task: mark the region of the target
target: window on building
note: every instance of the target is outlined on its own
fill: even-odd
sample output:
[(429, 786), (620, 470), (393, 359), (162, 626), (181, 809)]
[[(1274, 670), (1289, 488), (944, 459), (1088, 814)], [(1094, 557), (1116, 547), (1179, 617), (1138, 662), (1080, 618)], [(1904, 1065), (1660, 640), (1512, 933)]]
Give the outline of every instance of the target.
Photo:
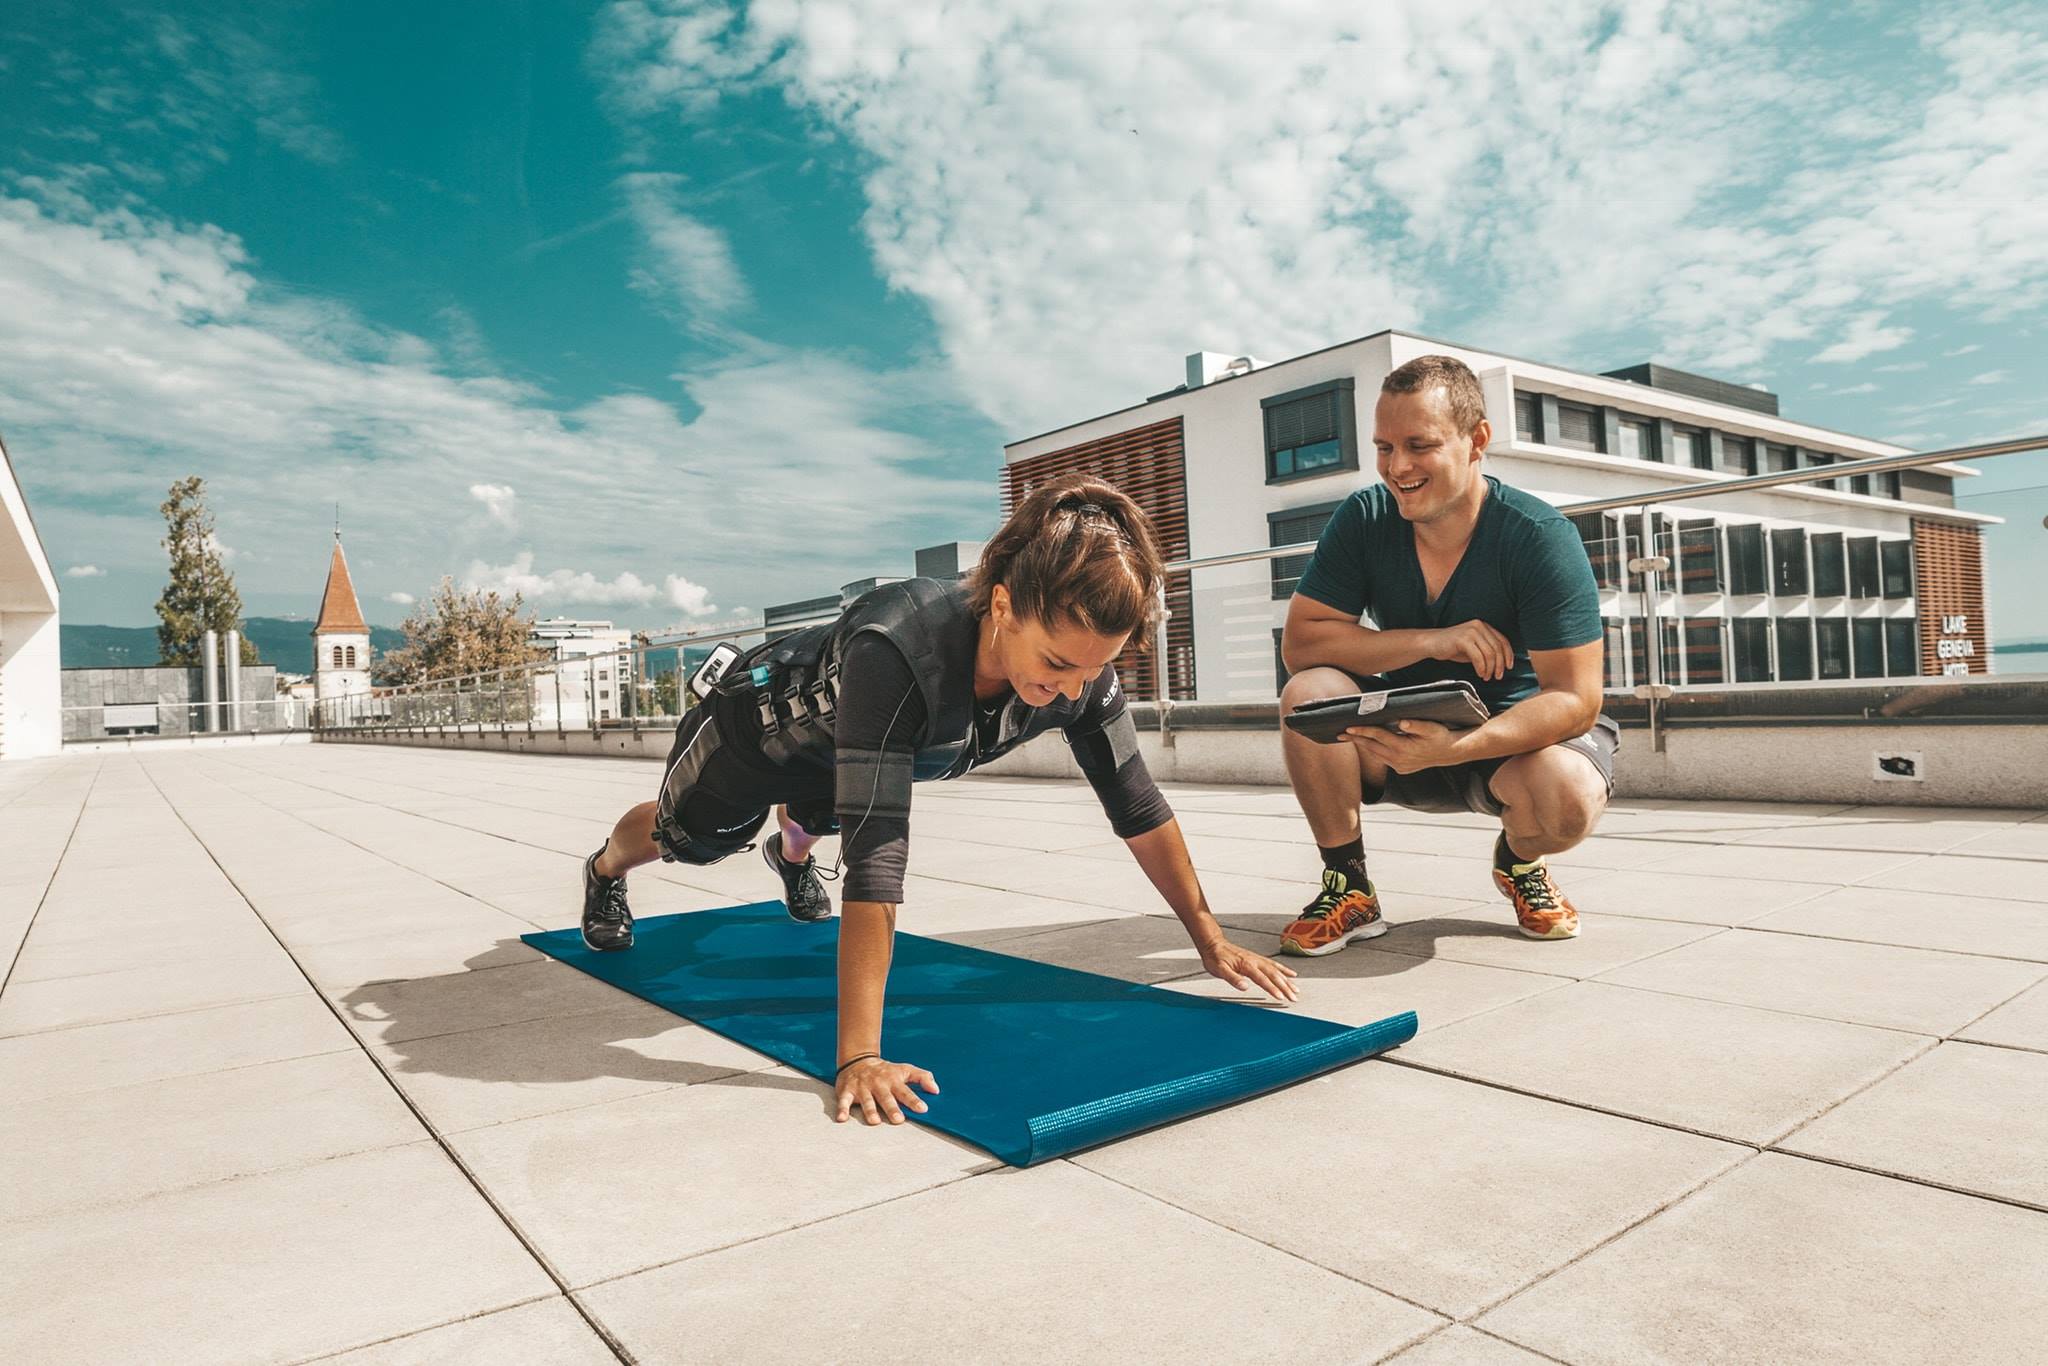
[(1849, 623), (1845, 618), (1819, 618), (1814, 624), (1819, 678), (1824, 680), (1847, 678), (1852, 674), (1850, 654)]
[(1515, 394), (1515, 419), (1517, 435), (1523, 441), (1539, 443), (1543, 442), (1540, 397), (1533, 393), (1518, 390)]
[(1759, 595), (1767, 592), (1769, 581), (1766, 564), (1764, 528), (1758, 523), (1729, 524), (1725, 529), (1728, 562), (1729, 592), (1739, 595)]
[(1598, 411), (1590, 406), (1559, 401), (1557, 407), (1559, 430), (1554, 444), (1582, 450), (1599, 451), (1602, 445), (1602, 425)]
[(1849, 476), (1849, 492), (1865, 496), (1870, 496), (1872, 492), (1872, 478), (1868, 473)]
[[(1681, 681), (1681, 642), (1678, 622), (1668, 617), (1660, 619), (1660, 666), (1659, 682), (1675, 686)], [(1650, 679), (1647, 662), (1646, 635), (1642, 619), (1636, 618), (1628, 622), (1628, 635), (1632, 675), (1636, 684), (1648, 683)]]
[[(1825, 468), (1837, 463), (1836, 457), (1824, 452), (1814, 451), (1804, 451), (1808, 468)], [(1839, 487), (1839, 481), (1834, 479), (1822, 479), (1813, 481), (1811, 487), (1834, 489)]]
[(1755, 445), (1750, 439), (1723, 433), (1720, 439), (1721, 455), (1720, 468), (1725, 472), (1736, 474), (1752, 474), (1757, 473)]
[(1814, 676), (1812, 623), (1807, 619), (1786, 617), (1776, 620), (1776, 635), (1778, 662), (1777, 677), (1781, 680), (1808, 680)]
[(1673, 428), (1672, 464), (1703, 469), (1713, 468), (1705, 432), (1687, 428)]
[(1359, 468), (1353, 411), (1353, 381), (1348, 378), (1304, 390), (1298, 390), (1263, 400), (1268, 483), (1315, 476), (1342, 469)]
[(1875, 478), (1877, 496), (1896, 501), (1902, 499), (1902, 485), (1901, 474), (1897, 471), (1879, 473)]
[(1627, 660), (1625, 655), (1624, 634), (1621, 623), (1613, 619), (1605, 619), (1603, 623), (1603, 687), (1609, 691), (1627, 688)]
[(1850, 596), (1861, 599), (1873, 599), (1882, 596), (1879, 544), (1877, 538), (1870, 536), (1851, 537), (1847, 543)]
[(1883, 541), (1880, 547), (1882, 592), (1886, 599), (1899, 599), (1911, 597), (1913, 593), (1912, 576), (1912, 549), (1910, 540), (1896, 539)]
[(609, 670), (599, 670), (597, 676), (600, 681), (607, 681), (609, 678)]
[(1769, 621), (1763, 618), (1738, 618), (1730, 621), (1730, 639), (1735, 682), (1741, 683), (1769, 681), (1772, 677), (1770, 656)]
[(348, 646), (345, 651), (346, 663), (346, 667), (351, 669), (355, 668), (357, 663), (356, 656), (356, 648), (353, 646)]
[(1767, 444), (1764, 451), (1764, 472), (1780, 472), (1791, 471), (1797, 467), (1795, 449), (1789, 445)]
[(1843, 545), (1844, 537), (1839, 533), (1814, 533), (1809, 540), (1812, 566), (1812, 592), (1815, 597), (1843, 597), (1847, 590), (1846, 568)]
[(600, 689), (598, 695), (600, 700), (608, 700), (611, 695), (609, 689)]
[(1807, 559), (1806, 534), (1801, 528), (1777, 528), (1770, 533), (1772, 556), (1772, 591), (1775, 596), (1803, 596), (1807, 594), (1809, 581)]
[(1894, 618), (1885, 621), (1886, 671), (1891, 677), (1910, 677), (1919, 673), (1916, 624), (1912, 618)]
[(339, 669), (343, 667), (343, 651), (339, 645), (332, 647), (332, 668)]
[(1688, 686), (1725, 683), (1721, 618), (1692, 618), (1685, 621), (1683, 629), (1685, 669), (1685, 679)]
[(1679, 592), (1691, 594), (1711, 594), (1725, 591), (1726, 587), (1718, 524), (1711, 519), (1685, 519), (1678, 523), (1678, 553), (1676, 558)]
[(1618, 445), (1615, 453), (1628, 458), (1650, 460), (1656, 460), (1654, 425), (1640, 419), (1622, 418), (1618, 425)]
[(1585, 544), (1597, 585), (1603, 588), (1613, 588), (1620, 584), (1623, 574), (1620, 542), (1613, 527), (1603, 513), (1577, 514), (1570, 518)]
[(1886, 672), (1884, 622), (1877, 618), (1859, 618), (1851, 621), (1851, 629), (1855, 676), (1859, 678), (1883, 678)]
[[(1327, 502), (1308, 507), (1268, 514), (1269, 546), (1279, 546), (1319, 540), (1331, 516), (1340, 504), (1336, 502)], [(1270, 560), (1273, 599), (1278, 600), (1291, 596), (1301, 575), (1309, 564), (1311, 555), (1303, 554)]]

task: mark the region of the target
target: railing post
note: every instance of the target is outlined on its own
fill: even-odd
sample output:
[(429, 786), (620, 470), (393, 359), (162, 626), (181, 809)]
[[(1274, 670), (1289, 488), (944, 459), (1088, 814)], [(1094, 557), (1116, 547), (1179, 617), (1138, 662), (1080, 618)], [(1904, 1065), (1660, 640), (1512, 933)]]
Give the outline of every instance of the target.
[(1635, 694), (1644, 700), (1652, 752), (1661, 753), (1665, 750), (1663, 704), (1673, 690), (1662, 681), (1661, 638), (1657, 574), (1671, 565), (1669, 559), (1658, 553), (1653, 536), (1653, 515), (1649, 504), (1643, 504), (1640, 516), (1642, 554), (1629, 562), (1629, 570), (1639, 575), (1644, 646), (1644, 682), (1636, 687)]
[(639, 663), (641, 657), (637, 646), (624, 655), (629, 679), (624, 688), (625, 703), (633, 735), (637, 744), (640, 733), (638, 702)]
[(1158, 730), (1162, 747), (1172, 749), (1175, 743), (1170, 720), (1171, 704), (1167, 641), (1168, 622), (1171, 616), (1167, 601), (1164, 581), (1162, 579), (1155, 604), (1152, 650)]
[(562, 711), (562, 699), (560, 669), (560, 655), (558, 650), (551, 669), (554, 698), (554, 711), (558, 741), (565, 739), (564, 721)]

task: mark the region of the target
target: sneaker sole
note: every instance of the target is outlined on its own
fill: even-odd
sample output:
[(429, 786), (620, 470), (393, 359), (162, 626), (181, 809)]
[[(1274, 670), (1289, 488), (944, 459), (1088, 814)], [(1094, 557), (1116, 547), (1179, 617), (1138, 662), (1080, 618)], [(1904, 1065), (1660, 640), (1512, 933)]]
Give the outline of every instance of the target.
[(1387, 932), (1389, 927), (1382, 917), (1351, 930), (1322, 946), (1313, 948), (1300, 945), (1295, 941), (1283, 938), (1280, 945), (1281, 953), (1292, 956), (1319, 957), (1334, 953), (1341, 950), (1354, 940), (1377, 937)]
[(1576, 926), (1567, 929), (1559, 928), (1548, 931), (1534, 931), (1518, 923), (1517, 928), (1522, 935), (1533, 940), (1562, 940), (1576, 938), (1580, 932)]

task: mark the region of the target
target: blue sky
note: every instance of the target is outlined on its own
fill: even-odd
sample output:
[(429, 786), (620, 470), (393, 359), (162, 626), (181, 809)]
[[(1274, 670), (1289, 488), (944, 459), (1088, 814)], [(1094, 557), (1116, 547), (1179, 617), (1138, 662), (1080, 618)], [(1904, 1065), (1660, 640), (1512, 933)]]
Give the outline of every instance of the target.
[[(394, 622), (442, 576), (524, 590), (536, 608), (658, 626), (715, 620), (873, 573), (906, 572), (913, 548), (992, 527), (1001, 442), (1169, 388), (1192, 349), (1284, 357), (1392, 325), (1591, 370), (1652, 358), (1777, 390), (1789, 416), (1925, 448), (2048, 429), (2043, 358), (2048, 289), (2048, 21), (2038, 7), (1655, 3), (1150, 5), (991, 0), (978, 6), (714, 3), (132, 6), (29, 0), (0, 22), (0, 425), (61, 571), (68, 620), (145, 624), (162, 578), (157, 502), (174, 477), (205, 474), (248, 611), (311, 612), (336, 500), (367, 614)], [(2048, 456), (1988, 464), (1965, 505), (2011, 518), (1991, 539), (1997, 635), (2046, 635)]]

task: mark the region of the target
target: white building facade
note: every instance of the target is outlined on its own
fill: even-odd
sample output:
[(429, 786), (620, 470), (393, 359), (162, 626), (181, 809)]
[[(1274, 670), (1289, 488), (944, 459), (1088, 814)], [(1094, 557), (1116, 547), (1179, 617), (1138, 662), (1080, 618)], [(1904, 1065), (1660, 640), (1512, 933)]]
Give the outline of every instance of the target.
[(4, 445), (0, 442), (0, 760), (52, 755), (61, 749), (62, 713), (59, 588)]
[[(1189, 357), (1189, 384), (1136, 406), (1006, 446), (1005, 495), (1011, 502), (1034, 481), (1073, 469), (1103, 470), (1151, 512), (1173, 557), (1199, 558), (1315, 539), (1341, 499), (1377, 480), (1371, 441), (1372, 411), (1386, 373), (1423, 354), (1455, 355), (1479, 376), (1494, 436), (1484, 468), (1505, 482), (1559, 505), (1903, 452), (1903, 448), (1782, 418), (1773, 395), (1654, 366), (1594, 375), (1389, 331), (1274, 364), (1203, 354)], [(1652, 507), (1651, 534), (1674, 568), (1660, 577), (1658, 637), (1663, 681), (1685, 685), (1745, 685), (1989, 670), (1980, 525), (1996, 520), (1955, 508), (1953, 484), (1976, 473), (1964, 465), (1945, 466)], [(1170, 595), (1169, 672), (1174, 696), (1218, 702), (1272, 699), (1283, 679), (1276, 641), (1302, 557), (1200, 570)], [(1640, 588), (1625, 567), (1640, 548), (1640, 517), (1611, 513), (1575, 518), (1601, 586), (1609, 688), (1626, 688), (1648, 677)]]
[(537, 720), (569, 726), (584, 726), (627, 717), (627, 694), (634, 682), (633, 638), (631, 630), (615, 627), (610, 620), (585, 620), (557, 617), (536, 622), (528, 634), (528, 644), (546, 652), (556, 664), (547, 676), (535, 678), (533, 703)]

